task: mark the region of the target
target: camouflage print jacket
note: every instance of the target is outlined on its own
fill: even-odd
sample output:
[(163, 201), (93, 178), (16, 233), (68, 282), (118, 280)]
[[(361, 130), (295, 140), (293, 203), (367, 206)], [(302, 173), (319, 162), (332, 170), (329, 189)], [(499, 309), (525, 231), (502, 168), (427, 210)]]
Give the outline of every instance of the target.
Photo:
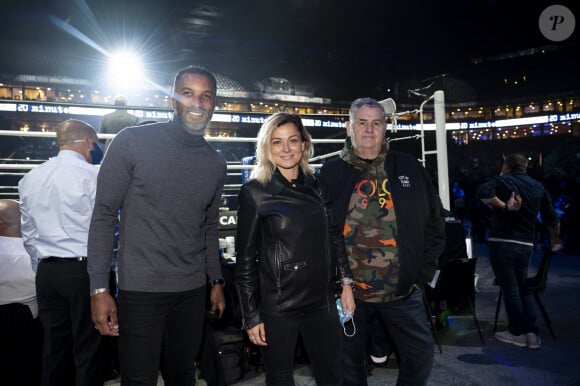
[[(444, 248), (445, 243), (444, 222), (441, 203), (429, 176), (423, 166), (409, 155), (391, 150), (389, 150), (384, 166), (389, 180), (387, 186), (392, 195), (397, 218), (397, 243), (399, 250), (399, 275), (396, 295), (407, 294), (413, 284), (421, 286), (432, 279), (436, 268), (437, 260)], [(349, 202), (360, 172), (351, 164), (338, 157), (328, 161), (322, 168), (320, 174), (320, 184), (334, 210), (335, 221), (340, 230), (344, 227)]]

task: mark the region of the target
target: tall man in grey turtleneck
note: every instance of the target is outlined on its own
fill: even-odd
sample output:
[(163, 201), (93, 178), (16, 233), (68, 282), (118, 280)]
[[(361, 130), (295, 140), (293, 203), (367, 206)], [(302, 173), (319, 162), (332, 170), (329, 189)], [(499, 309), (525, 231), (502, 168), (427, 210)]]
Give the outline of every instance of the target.
[[(194, 384), (194, 362), (200, 344), (204, 320), (206, 282), (213, 284), (210, 295), (212, 311), (223, 312), (225, 306), (219, 262), (217, 225), (219, 204), (226, 174), (226, 162), (203, 137), (205, 127), (211, 119), (215, 105), (216, 81), (214, 76), (202, 68), (191, 66), (179, 71), (175, 78), (172, 101), (175, 112), (173, 120), (169, 122), (125, 129), (112, 141), (99, 173), (95, 207), (90, 228), (88, 248), (88, 269), (91, 281), (92, 315), (96, 327), (102, 335), (119, 336), (119, 357), (123, 384), (140, 385), (156, 385), (159, 368), (166, 385)], [(107, 289), (114, 242), (115, 222), (119, 208), (121, 212), (119, 237), (118, 278), (119, 282), (118, 315), (115, 303)]]

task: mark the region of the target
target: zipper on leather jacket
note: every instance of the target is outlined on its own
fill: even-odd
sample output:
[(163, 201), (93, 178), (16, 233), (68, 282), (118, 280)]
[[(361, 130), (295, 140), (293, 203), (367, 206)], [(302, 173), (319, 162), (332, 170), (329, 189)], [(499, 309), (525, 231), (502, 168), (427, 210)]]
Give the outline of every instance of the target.
[(275, 243), (275, 254), (274, 259), (275, 257), (276, 273), (276, 286), (278, 294), (278, 306), (281, 306), (282, 291), (281, 284), (281, 279), (282, 265), (280, 253), (280, 247), (279, 243)]
[(242, 301), (242, 299), (240, 291), (238, 286), (236, 285), (235, 287), (237, 295), (240, 308), (241, 318), (242, 325), (242, 329), (247, 329), (246, 318), (246, 313), (244, 309), (244, 304)]

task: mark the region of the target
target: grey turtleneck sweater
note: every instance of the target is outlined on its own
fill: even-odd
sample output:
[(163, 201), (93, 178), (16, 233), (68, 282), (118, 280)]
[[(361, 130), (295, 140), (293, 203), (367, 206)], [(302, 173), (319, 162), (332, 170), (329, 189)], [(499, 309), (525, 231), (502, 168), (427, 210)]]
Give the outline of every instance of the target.
[(107, 288), (114, 242), (115, 222), (117, 210), (121, 209), (120, 224), (118, 269), (119, 285), (121, 290), (152, 292), (179, 292), (201, 287), (207, 282), (221, 277), (217, 228), (219, 205), (226, 174), (226, 162), (202, 136), (194, 136), (186, 131), (177, 118), (171, 122), (127, 128), (114, 139), (109, 148), (99, 173), (95, 205), (90, 227), (88, 245), (88, 270), (92, 289)]

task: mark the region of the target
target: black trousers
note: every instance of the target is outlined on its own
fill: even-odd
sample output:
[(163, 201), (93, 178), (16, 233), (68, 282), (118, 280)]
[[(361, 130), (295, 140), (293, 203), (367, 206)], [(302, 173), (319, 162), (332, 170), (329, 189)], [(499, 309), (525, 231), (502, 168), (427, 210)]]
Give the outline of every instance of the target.
[(34, 319), (28, 306), (17, 303), (0, 305), (0, 369), (1, 383), (7, 385), (38, 386), (40, 382), (42, 339), (42, 328), (39, 318)]
[(205, 320), (205, 298), (206, 286), (191, 291), (162, 293), (156, 292), (140, 292), (120, 290), (118, 302), (119, 322), (119, 355), (122, 386), (156, 386), (160, 369), (166, 386), (190, 386), (195, 384), (195, 360), (200, 346)]
[(267, 345), (262, 349), (265, 365), (267, 385), (294, 385), (293, 377), (294, 365), (294, 356), (299, 334), (300, 334), (313, 371), (316, 384), (320, 386), (341, 385), (341, 366), (342, 332), (337, 311), (332, 302), (332, 309), (311, 312), (290, 316), (263, 315)]
[(39, 308), (39, 315), (43, 328), (44, 336), (42, 370), (42, 386), (65, 386), (69, 385), (84, 386), (99, 386), (103, 384), (102, 373), (102, 355), (101, 338), (91, 319), (89, 288), (89, 280), (86, 261), (67, 261), (45, 262), (41, 261), (38, 265), (36, 279), (37, 297)]

